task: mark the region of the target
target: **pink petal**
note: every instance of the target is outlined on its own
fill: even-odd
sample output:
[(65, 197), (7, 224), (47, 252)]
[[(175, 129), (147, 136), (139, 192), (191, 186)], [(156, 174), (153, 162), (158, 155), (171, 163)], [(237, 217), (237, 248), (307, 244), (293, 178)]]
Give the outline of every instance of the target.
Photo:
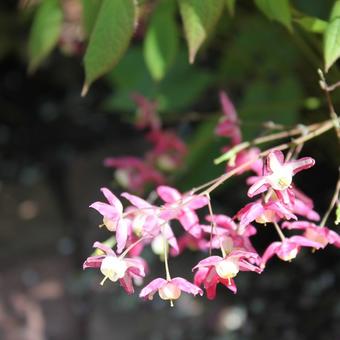
[(93, 244), (93, 248), (95, 248), (99, 249), (104, 252), (108, 255), (112, 256), (116, 256), (115, 252), (111, 248), (104, 244), (97, 241)]
[(267, 181), (266, 177), (261, 177), (256, 180), (256, 181), (249, 189), (247, 194), (248, 194), (249, 197), (252, 197), (265, 191), (268, 189), (269, 185)]
[(292, 168), (293, 172), (294, 175), (302, 170), (307, 169), (311, 167), (315, 164), (315, 160), (313, 158), (309, 157), (303, 157), (303, 158), (293, 161), (289, 162), (289, 164)]
[(181, 290), (190, 294), (196, 295), (199, 294), (202, 296), (203, 295), (203, 291), (197, 286), (184, 279), (185, 278), (175, 277), (177, 278), (173, 278), (170, 282), (174, 284), (181, 289)]
[(146, 262), (142, 259), (137, 257), (133, 258), (125, 258), (125, 263), (126, 263), (128, 267), (128, 271), (131, 271), (131, 269), (133, 273), (141, 277), (144, 277), (145, 275)]
[(125, 219), (121, 219), (118, 224), (116, 230), (117, 251), (117, 253), (121, 253), (125, 247), (128, 239), (129, 233), (129, 226), (126, 220)]
[(158, 290), (159, 289), (164, 286), (167, 282), (165, 279), (161, 278), (157, 278), (152, 281), (146, 286), (143, 288), (139, 295), (139, 297), (148, 299), (147, 298), (151, 295), (152, 297)]
[(106, 217), (111, 220), (115, 220), (119, 218), (121, 215), (116, 209), (116, 208), (106, 203), (100, 202), (96, 202), (92, 204), (91, 203), (90, 207), (98, 211), (102, 216)]
[(119, 199), (108, 189), (104, 187), (105, 188), (101, 188), (101, 190), (104, 195), (110, 204), (111, 205), (116, 208), (117, 213), (118, 213), (122, 214), (123, 210), (123, 206)]
[(273, 172), (275, 172), (280, 171), (284, 163), (284, 156), (282, 152), (278, 150), (277, 150), (270, 152), (268, 156), (267, 157), (267, 167)]
[(240, 223), (239, 224), (241, 228), (243, 228), (250, 224), (250, 223), (263, 214), (265, 210), (264, 209), (262, 204), (260, 203), (249, 203), (238, 212), (236, 216), (240, 219)]
[(101, 266), (102, 260), (107, 256), (101, 255), (97, 256), (92, 256), (87, 258), (83, 264), (83, 269), (92, 268), (99, 268)]
[(192, 269), (195, 270), (202, 267), (215, 266), (215, 264), (223, 260), (223, 258), (219, 256), (210, 256), (200, 261), (200, 262)]
[(195, 212), (189, 209), (182, 208), (182, 212), (180, 216), (179, 215), (179, 220), (184, 229), (188, 232), (195, 237), (199, 238), (201, 235), (201, 230), (199, 224), (198, 225), (199, 220)]
[(225, 279), (220, 278), (219, 281), (230, 290), (235, 294), (237, 293), (237, 289), (234, 279), (229, 279), (231, 280)]
[(127, 272), (123, 278), (119, 280), (120, 284), (124, 289), (127, 293), (128, 294), (130, 295), (134, 293), (134, 288), (132, 283), (132, 279), (130, 275)]
[(323, 245), (314, 241), (312, 241), (302, 236), (293, 236), (289, 238), (289, 242), (293, 242), (298, 245), (307, 247), (311, 247), (316, 249), (320, 249), (322, 246)]
[(264, 268), (268, 260), (277, 253), (281, 246), (281, 242), (274, 242), (270, 244), (265, 251), (262, 257), (261, 267)]
[(223, 112), (229, 121), (235, 123), (238, 121), (238, 117), (236, 111), (236, 110), (233, 104), (225, 91), (220, 91), (219, 96), (221, 105)]
[(169, 224), (167, 222), (163, 227), (163, 231), (166, 238), (170, 246), (172, 247), (174, 251), (174, 255), (180, 254), (179, 253), (179, 247), (177, 241), (171, 228)]
[(185, 205), (190, 209), (195, 210), (196, 210), (201, 208), (207, 205), (209, 201), (207, 197), (203, 196), (195, 195), (197, 196), (190, 196), (190, 200), (188, 204)]
[(125, 192), (120, 195), (125, 198), (134, 206), (140, 209), (143, 209), (148, 210), (150, 207), (150, 213), (152, 213), (151, 207), (152, 208), (154, 208), (151, 204), (137, 196)]
[(172, 203), (178, 201), (182, 198), (182, 195), (175, 189), (168, 186), (158, 186), (156, 190), (159, 197), (162, 198), (163, 201), (167, 203)]

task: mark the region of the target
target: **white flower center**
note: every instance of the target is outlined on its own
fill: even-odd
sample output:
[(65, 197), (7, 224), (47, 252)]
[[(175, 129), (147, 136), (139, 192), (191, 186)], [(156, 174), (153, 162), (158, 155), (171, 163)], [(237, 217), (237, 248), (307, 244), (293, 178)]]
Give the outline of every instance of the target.
[(166, 247), (166, 243), (164, 241), (164, 237), (161, 233), (160, 235), (156, 236), (153, 240), (151, 244), (152, 251), (157, 255), (163, 255), (165, 251)]
[(268, 177), (269, 181), (271, 185), (274, 190), (284, 190), (288, 188), (291, 185), (292, 181), (292, 173), (290, 169), (286, 167), (282, 167), (282, 168), (276, 171)]
[(100, 269), (101, 273), (106, 277), (104, 278), (108, 278), (112, 281), (115, 282), (119, 279), (123, 278), (128, 268), (124, 260), (118, 258), (113, 256), (108, 256), (103, 259)]
[(293, 249), (289, 252), (287, 254), (281, 255), (278, 254), (278, 257), (285, 261), (290, 261), (295, 258), (296, 258), (296, 257), (298, 253), (298, 248), (295, 248)]
[(180, 297), (181, 293), (181, 291), (179, 287), (178, 287), (174, 284), (170, 282), (168, 282), (162, 287), (158, 290), (159, 295), (161, 299), (166, 300), (176, 300)]
[(234, 243), (232, 238), (228, 236), (224, 238), (222, 242), (222, 246), (226, 253), (229, 254), (233, 249), (233, 245)]
[(217, 273), (221, 278), (228, 279), (234, 278), (238, 273), (239, 272), (239, 268), (238, 259), (236, 258), (234, 259), (226, 259), (219, 262), (215, 265), (215, 268)]
[(103, 218), (103, 223), (107, 228), (107, 229), (111, 231), (115, 231), (116, 229), (117, 221), (115, 221), (111, 220), (106, 217)]

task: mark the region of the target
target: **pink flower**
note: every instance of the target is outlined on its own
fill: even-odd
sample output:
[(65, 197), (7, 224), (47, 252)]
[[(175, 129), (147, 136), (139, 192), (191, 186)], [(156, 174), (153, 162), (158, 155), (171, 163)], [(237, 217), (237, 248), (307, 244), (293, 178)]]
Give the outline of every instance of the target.
[(159, 130), (154, 130), (147, 134), (147, 139), (154, 144), (153, 149), (147, 154), (147, 158), (149, 162), (157, 165), (161, 170), (166, 171), (172, 171), (182, 164), (185, 157), (187, 153), (187, 148), (183, 141), (175, 134), (169, 131)]
[(100, 268), (101, 273), (105, 276), (101, 283), (102, 284), (108, 279), (113, 282), (119, 281), (121, 285), (125, 290), (128, 294), (132, 294), (134, 290), (132, 282), (132, 278), (140, 277), (138, 278), (145, 277), (145, 268), (146, 264), (142, 259), (137, 257), (131, 258), (118, 257), (113, 250), (109, 247), (99, 242), (95, 242), (93, 246), (94, 247), (99, 249), (106, 254), (105, 255), (93, 256), (87, 258), (83, 265), (83, 269), (92, 268)]
[(231, 140), (231, 145), (235, 145), (241, 143), (242, 138), (237, 115), (236, 111), (234, 106), (227, 95), (225, 91), (220, 91), (220, 101), (222, 109), (224, 115), (219, 122), (215, 130), (215, 134), (219, 136), (225, 137), (229, 137)]
[(314, 159), (307, 157), (292, 161), (284, 162), (284, 156), (281, 151), (275, 150), (267, 155), (265, 171), (264, 175), (258, 178), (254, 184), (248, 189), (248, 196), (252, 197), (271, 188), (275, 191), (279, 198), (283, 199), (284, 203), (290, 203), (291, 201), (288, 190), (291, 186), (293, 176), (302, 170), (312, 167), (315, 163)]
[(208, 299), (213, 299), (216, 294), (216, 287), (218, 283), (222, 283), (229, 289), (236, 293), (237, 290), (234, 282), (232, 279), (241, 271), (253, 271), (259, 273), (263, 271), (258, 267), (249, 262), (249, 260), (253, 260), (253, 262), (259, 262), (258, 254), (240, 250), (233, 250), (230, 254), (224, 257), (216, 256), (210, 256), (199, 262), (192, 270), (197, 270), (194, 280), (195, 284), (199, 286), (203, 285), (206, 290)]
[(165, 182), (163, 175), (151, 166), (144, 161), (136, 157), (131, 157), (128, 156), (124, 157), (109, 157), (104, 160), (104, 165), (107, 167), (111, 167), (116, 169), (115, 176), (119, 184), (124, 187), (132, 191), (139, 192), (143, 192), (146, 185), (151, 184), (159, 185)]
[(142, 289), (139, 296), (144, 299), (152, 300), (155, 293), (158, 292), (161, 299), (166, 300), (171, 300), (169, 301), (177, 300), (181, 295), (182, 290), (187, 293), (191, 294), (195, 296), (198, 294), (203, 296), (203, 291), (199, 287), (180, 277), (177, 277), (170, 280), (166, 280), (162, 278), (155, 279)]
[(210, 226), (200, 226), (204, 232), (216, 234), (212, 238), (212, 242), (213, 248), (220, 248), (221, 242), (226, 252), (230, 252), (234, 249), (244, 250), (249, 252), (256, 253), (256, 251), (252, 245), (250, 237), (256, 234), (256, 228), (249, 224), (245, 226), (240, 226), (235, 223), (231, 218), (225, 215), (219, 214), (218, 215), (206, 216), (206, 220), (210, 222), (214, 221), (216, 225), (215, 229)]
[(270, 258), (276, 254), (278, 257), (284, 261), (290, 261), (295, 258), (302, 247), (311, 247), (319, 250), (322, 246), (319, 242), (312, 241), (305, 237), (301, 236), (293, 236), (289, 238), (285, 238), (282, 242), (274, 242), (268, 246), (263, 255), (262, 260), (261, 267), (264, 268), (267, 262)]
[(243, 228), (255, 220), (258, 223), (265, 224), (271, 222), (277, 222), (280, 218), (291, 219), (297, 219), (297, 217), (286, 207), (279, 201), (272, 201), (264, 204), (261, 201), (250, 203), (243, 207), (235, 216), (240, 220), (240, 227)]
[(256, 174), (260, 175), (262, 172), (263, 166), (263, 162), (261, 158), (259, 158), (260, 150), (260, 149), (253, 147), (246, 150), (243, 150), (237, 153), (235, 159), (232, 160), (227, 163), (227, 167), (226, 170), (227, 172), (239, 167), (246, 163), (253, 161), (250, 165), (242, 169), (237, 172), (238, 175), (242, 174), (247, 171), (250, 170), (254, 171)]
[(131, 96), (138, 108), (136, 126), (137, 128), (142, 129), (149, 127), (153, 130), (159, 130), (161, 125), (160, 120), (157, 114), (157, 103), (154, 101), (152, 101), (142, 95), (138, 93), (133, 93)]
[(327, 244), (331, 244), (340, 249), (340, 235), (335, 232), (336, 231), (331, 230), (326, 227), (320, 227), (313, 223), (306, 221), (298, 221), (296, 222), (284, 222), (282, 226), (285, 228), (292, 230), (304, 230), (303, 237), (311, 241), (319, 243), (321, 248), (324, 248)]
[(140, 230), (142, 236), (146, 238), (153, 239), (160, 235), (164, 235), (169, 244), (174, 250), (175, 254), (178, 254), (179, 252), (178, 244), (173, 232), (169, 224), (165, 219), (160, 216), (160, 209), (152, 205), (138, 196), (132, 195), (128, 193), (124, 193), (120, 196), (122, 196), (128, 200), (136, 209), (132, 223), (132, 227)]
[(166, 204), (163, 207), (163, 211), (161, 216), (165, 219), (170, 219), (177, 218), (180, 222), (185, 230), (195, 237), (200, 237), (201, 231), (199, 224), (199, 220), (194, 210), (200, 209), (201, 208), (208, 204), (208, 200), (205, 196), (193, 195), (189, 193), (183, 195), (175, 189), (168, 186), (160, 186), (156, 189), (158, 194)]
[(104, 195), (109, 203), (98, 202), (98, 201), (90, 205), (90, 207), (98, 211), (103, 217), (103, 224), (111, 231), (116, 231), (117, 248), (117, 252), (121, 253), (125, 246), (130, 232), (127, 220), (123, 218), (123, 206), (119, 199), (107, 188), (101, 188), (101, 190)]

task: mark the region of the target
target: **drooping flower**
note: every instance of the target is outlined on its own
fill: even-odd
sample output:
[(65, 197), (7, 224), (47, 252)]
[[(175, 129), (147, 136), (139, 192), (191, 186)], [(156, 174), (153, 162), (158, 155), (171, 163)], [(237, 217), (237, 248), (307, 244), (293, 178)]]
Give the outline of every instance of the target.
[(137, 106), (138, 110), (137, 112), (136, 127), (140, 129), (149, 128), (152, 130), (160, 130), (161, 124), (158, 114), (157, 116), (157, 102), (153, 101), (138, 93), (132, 93), (131, 97)]
[(90, 207), (98, 211), (103, 217), (103, 223), (107, 228), (108, 230), (116, 232), (117, 248), (117, 252), (120, 253), (124, 248), (128, 239), (129, 233), (130, 233), (128, 221), (123, 218), (123, 206), (119, 199), (107, 188), (101, 188), (101, 190), (108, 202), (108, 203), (101, 202), (97, 201), (90, 205)]
[(297, 217), (283, 204), (279, 201), (271, 201), (267, 203), (263, 203), (260, 201), (250, 203), (245, 206), (236, 214), (236, 218), (240, 219), (240, 227), (243, 228), (249, 224), (254, 221), (261, 224), (265, 224), (271, 222), (278, 222), (281, 218), (290, 219), (297, 219)]
[(203, 285), (206, 290), (208, 299), (213, 299), (216, 294), (216, 287), (218, 283), (221, 283), (236, 294), (237, 289), (233, 279), (240, 271), (253, 271), (259, 273), (263, 270), (257, 266), (250, 263), (250, 259), (253, 262), (259, 262), (259, 256), (255, 253), (239, 250), (233, 250), (230, 254), (224, 257), (216, 256), (210, 256), (199, 262), (192, 270), (197, 270), (194, 280), (195, 284), (199, 286)]
[(267, 248), (264, 253), (262, 257), (261, 267), (264, 268), (267, 262), (272, 256), (276, 255), (284, 261), (290, 261), (294, 259), (297, 255), (301, 248), (302, 247), (310, 247), (315, 249), (319, 249), (323, 246), (318, 242), (313, 241), (305, 237), (301, 236), (293, 236), (289, 238), (286, 238), (280, 242), (279, 241), (271, 243)]
[(150, 204), (150, 203), (135, 195), (130, 194), (125, 192), (120, 195), (125, 198), (136, 208), (132, 223), (134, 229), (138, 223), (140, 232), (143, 237), (152, 241), (154, 239), (160, 235), (163, 235), (176, 254), (180, 253), (179, 252), (178, 244), (173, 232), (168, 221), (161, 216), (159, 208)]
[(152, 166), (143, 160), (136, 157), (126, 156), (121, 157), (109, 157), (104, 160), (104, 166), (109, 167), (116, 169), (115, 173), (115, 177), (119, 184), (123, 187), (132, 191), (137, 192), (143, 192), (146, 186), (150, 184), (159, 185), (165, 182), (163, 175)]
[(240, 131), (238, 118), (236, 110), (233, 104), (229, 98), (225, 91), (220, 91), (219, 98), (220, 96), (220, 101), (222, 109), (224, 116), (220, 120), (215, 130), (215, 134), (219, 136), (226, 137), (230, 138), (232, 146), (240, 143), (242, 139), (241, 131)]
[(171, 302), (178, 299), (181, 295), (181, 291), (191, 294), (195, 296), (198, 294), (203, 296), (203, 291), (199, 287), (180, 277), (178, 277), (168, 280), (162, 279), (164, 278), (159, 278), (155, 279), (142, 289), (139, 296), (144, 299), (152, 300), (155, 293), (158, 292), (161, 299), (166, 300), (170, 300)]
[(123, 257), (118, 257), (113, 250), (109, 247), (99, 242), (95, 242), (93, 247), (101, 250), (105, 254), (103, 255), (91, 256), (87, 258), (83, 265), (83, 269), (92, 268), (100, 268), (101, 273), (105, 276), (101, 283), (102, 284), (108, 279), (113, 282), (119, 281), (121, 285), (128, 294), (132, 294), (134, 291), (132, 280), (132, 278), (141, 278), (145, 276), (145, 272), (146, 264), (144, 260), (138, 257), (129, 258)]
[(153, 148), (147, 155), (147, 159), (150, 163), (154, 164), (159, 168), (164, 171), (171, 171), (175, 170), (178, 166), (182, 165), (184, 158), (187, 153), (187, 148), (184, 142), (174, 133), (170, 131), (162, 130), (153, 130), (147, 134), (147, 139), (153, 144)]
[(264, 175), (259, 177), (252, 186), (248, 189), (248, 196), (251, 197), (266, 191), (270, 188), (274, 190), (278, 197), (282, 199), (285, 204), (290, 204), (292, 200), (289, 196), (289, 190), (292, 184), (293, 175), (305, 169), (312, 167), (316, 162), (310, 157), (306, 157), (296, 160), (285, 162), (283, 153), (277, 149), (268, 154), (266, 161), (266, 165), (264, 169)]
[(326, 247), (329, 243), (340, 249), (340, 235), (334, 231), (326, 227), (321, 227), (311, 222), (305, 221), (298, 221), (294, 222), (283, 222), (282, 227), (292, 230), (304, 230), (303, 236), (307, 239), (319, 243), (321, 248)]
[(166, 203), (163, 207), (163, 210), (161, 214), (164, 219), (172, 218), (177, 218), (185, 230), (195, 237), (200, 237), (201, 233), (198, 216), (194, 211), (201, 208), (208, 204), (208, 199), (204, 196), (194, 195), (189, 193), (183, 195), (177, 190), (168, 186), (159, 186), (157, 189), (157, 193), (160, 197)]

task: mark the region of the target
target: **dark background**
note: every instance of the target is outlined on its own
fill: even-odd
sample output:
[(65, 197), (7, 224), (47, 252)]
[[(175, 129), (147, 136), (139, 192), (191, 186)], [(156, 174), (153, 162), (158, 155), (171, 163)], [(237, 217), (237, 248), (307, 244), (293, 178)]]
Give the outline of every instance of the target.
[[(83, 75), (81, 55), (67, 56), (57, 49), (34, 75), (27, 76), (26, 46), (31, 16), (19, 11), (15, 1), (1, 1), (0, 8), (0, 262), (0, 339), (11, 340), (140, 339), (252, 339), (340, 339), (340, 272), (338, 251), (330, 246), (316, 253), (304, 251), (291, 264), (272, 260), (263, 274), (243, 273), (237, 277), (238, 294), (234, 295), (222, 288), (216, 300), (192, 299), (183, 295), (173, 308), (156, 298), (150, 303), (140, 302), (137, 296), (127, 297), (117, 285), (99, 286), (100, 276), (94, 271), (82, 272), (81, 267), (95, 240), (105, 240), (110, 234), (98, 230), (99, 216), (88, 208), (89, 204), (100, 198), (99, 187), (106, 186), (119, 190), (112, 180), (112, 172), (102, 166), (103, 157), (114, 155), (142, 155), (148, 146), (143, 137), (129, 122), (135, 109), (119, 80), (122, 76), (129, 80), (129, 92), (138, 91), (155, 98), (161, 95), (169, 101), (160, 109), (166, 126), (175, 129), (189, 144), (190, 150), (197, 150), (195, 141), (209, 139), (200, 152), (182, 170), (177, 182), (180, 188), (187, 189), (213, 177), (216, 170), (209, 172), (221, 142), (207, 137), (202, 131), (215, 119), (219, 108), (217, 93), (220, 88), (226, 88), (234, 99), (244, 120), (281, 120), (288, 125), (296, 121), (313, 122), (328, 118), (328, 109), (317, 85), (317, 74), (298, 37), (305, 41), (304, 33), (298, 31), (294, 37), (277, 25), (266, 20), (245, 1), (241, 1), (234, 21), (220, 23), (217, 35), (203, 52), (192, 74), (193, 81), (185, 85), (188, 91), (187, 98), (173, 102), (174, 90), (162, 92), (161, 86), (151, 92), (148, 81), (133, 83), (122, 61), (120, 67), (105, 80), (98, 81), (85, 98), (80, 97)], [(316, 208), (322, 214), (327, 208), (336, 180), (339, 154), (334, 133), (330, 133), (306, 145), (303, 152), (315, 158), (318, 165), (297, 178), (298, 185), (315, 200)], [(246, 188), (242, 179), (226, 185), (213, 196), (216, 211), (232, 215), (245, 203)], [(170, 263), (176, 275), (191, 275), (190, 269), (200, 258), (200, 254), (186, 254)], [(295, 1), (297, 7), (326, 18), (329, 11), (329, 1), (311, 5), (308, 1)], [(260, 253), (276, 237), (269, 228), (262, 228), (254, 242)], [(127, 57), (141, 64), (140, 39), (136, 38)], [(150, 259), (153, 275), (162, 270), (162, 264), (156, 259)], [(171, 70), (169, 84), (179, 87), (178, 75)], [(193, 122), (182, 119), (188, 113), (195, 113), (201, 118)], [(307, 99), (317, 101), (317, 106), (312, 109)], [(183, 51), (179, 64), (186, 64)], [(258, 133), (248, 128), (247, 135)], [(331, 73), (331, 79), (337, 79), (337, 73)], [(318, 36), (315, 43), (322, 44)]]

